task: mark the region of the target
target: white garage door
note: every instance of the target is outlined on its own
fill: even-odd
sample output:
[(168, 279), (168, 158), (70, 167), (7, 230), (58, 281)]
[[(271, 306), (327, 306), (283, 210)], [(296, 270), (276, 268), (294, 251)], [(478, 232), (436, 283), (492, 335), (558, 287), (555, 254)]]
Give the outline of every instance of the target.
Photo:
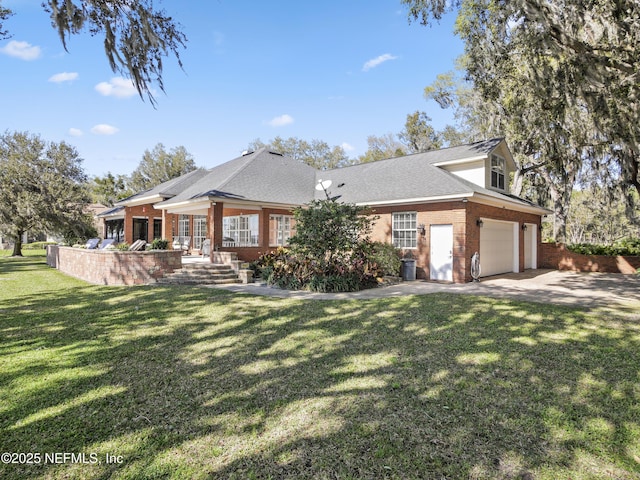
[(480, 230), (480, 254), (481, 276), (487, 276), (510, 272), (518, 271), (518, 247), (517, 236), (518, 234), (517, 223), (483, 219), (483, 224)]

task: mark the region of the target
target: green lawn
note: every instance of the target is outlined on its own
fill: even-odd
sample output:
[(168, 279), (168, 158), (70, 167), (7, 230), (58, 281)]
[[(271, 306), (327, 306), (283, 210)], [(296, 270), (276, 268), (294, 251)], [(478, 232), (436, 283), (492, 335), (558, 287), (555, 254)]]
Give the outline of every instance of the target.
[(246, 296), (205, 288), (91, 286), (48, 268), (40, 255), (20, 259), (0, 257), (0, 452), (30, 453), (36, 464), (0, 464), (0, 479), (48, 478), (335, 478), (462, 479), (640, 479), (640, 317), (630, 312), (588, 312), (573, 308), (445, 294), (361, 301), (300, 301)]

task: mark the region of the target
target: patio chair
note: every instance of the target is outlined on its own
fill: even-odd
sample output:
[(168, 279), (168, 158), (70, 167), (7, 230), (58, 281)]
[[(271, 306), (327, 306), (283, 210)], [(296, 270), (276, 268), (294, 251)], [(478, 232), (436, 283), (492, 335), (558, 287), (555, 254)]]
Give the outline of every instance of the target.
[(100, 239), (98, 238), (94, 238), (90, 239), (86, 242), (85, 247), (87, 249), (96, 249), (99, 243), (100, 243)]
[(205, 239), (202, 244), (200, 251), (201, 251), (201, 256), (204, 257), (210, 255), (210, 241), (209, 239)]
[(107, 248), (115, 243), (115, 239), (107, 239), (103, 240), (99, 247), (100, 250), (106, 249)]
[(182, 237), (174, 237), (173, 240), (172, 245), (172, 249), (175, 250), (181, 250), (182, 248)]
[(134, 242), (134, 243), (130, 245), (129, 250), (130, 251), (139, 251), (144, 249), (146, 245), (146, 241), (141, 239), (139, 239)]
[(188, 254), (190, 250), (190, 245), (191, 237), (184, 237), (181, 248), (182, 248), (183, 254)]

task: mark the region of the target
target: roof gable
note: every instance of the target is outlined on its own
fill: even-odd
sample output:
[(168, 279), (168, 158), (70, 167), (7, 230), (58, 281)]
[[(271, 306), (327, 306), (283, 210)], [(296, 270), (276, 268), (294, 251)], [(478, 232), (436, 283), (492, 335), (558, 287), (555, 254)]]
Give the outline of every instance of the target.
[(162, 199), (170, 198), (176, 195), (205, 175), (207, 170), (199, 168), (175, 178), (171, 179), (145, 191), (137, 193), (131, 196), (116, 202), (115, 205), (122, 205), (126, 206), (135, 204), (141, 201), (143, 202), (147, 199), (155, 199), (156, 202)]
[(162, 207), (178, 203), (187, 202), (203, 198), (220, 198), (291, 205), (297, 205), (306, 203), (312, 199), (313, 195), (316, 170), (305, 164), (278, 153), (263, 148), (255, 152), (252, 152), (210, 169), (206, 175), (174, 197), (158, 205)]

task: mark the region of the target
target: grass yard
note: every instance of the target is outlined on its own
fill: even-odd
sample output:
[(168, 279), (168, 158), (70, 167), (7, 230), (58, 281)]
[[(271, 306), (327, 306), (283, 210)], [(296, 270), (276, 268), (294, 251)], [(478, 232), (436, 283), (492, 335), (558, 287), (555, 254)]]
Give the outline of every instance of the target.
[(46, 267), (42, 255), (20, 259), (0, 258), (0, 452), (16, 452), (0, 464), (0, 479), (208, 478), (449, 479), (640, 479), (640, 317), (626, 312), (590, 312), (565, 307), (445, 294), (361, 301), (304, 301), (244, 296), (206, 288), (91, 286)]

